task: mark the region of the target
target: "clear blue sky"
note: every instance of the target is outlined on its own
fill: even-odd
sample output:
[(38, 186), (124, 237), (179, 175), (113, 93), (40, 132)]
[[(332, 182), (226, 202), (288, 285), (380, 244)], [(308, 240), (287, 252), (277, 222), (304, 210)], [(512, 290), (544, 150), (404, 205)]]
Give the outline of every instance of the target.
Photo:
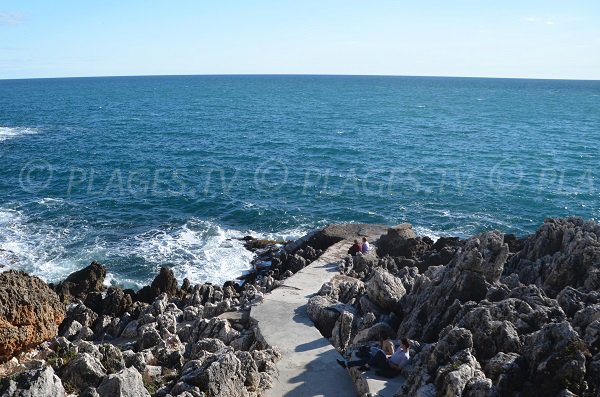
[(409, 1), (391, 0), (256, 0), (179, 1), (133, 0), (73, 1), (53, 0), (0, 0), (0, 78), (124, 75), (185, 74), (357, 74), (469, 76), (592, 79), (600, 79), (600, 0), (438, 0)]

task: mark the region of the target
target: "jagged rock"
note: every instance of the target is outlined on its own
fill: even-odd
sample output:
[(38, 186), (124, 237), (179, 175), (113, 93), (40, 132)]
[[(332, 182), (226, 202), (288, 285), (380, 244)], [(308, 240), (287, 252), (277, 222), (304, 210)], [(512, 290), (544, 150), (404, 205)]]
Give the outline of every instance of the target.
[(500, 397), (508, 397), (516, 395), (522, 387), (527, 375), (526, 370), (526, 362), (522, 357), (515, 353), (506, 353), (500, 352), (488, 361), (485, 367), (486, 376), (490, 378), (496, 386)]
[(491, 283), (497, 283), (508, 254), (508, 247), (503, 242), (503, 236), (497, 232), (488, 232), (469, 239), (448, 265), (440, 268), (430, 268), (428, 272), (416, 276), (410, 294), (406, 294), (400, 303), (401, 312), (397, 313), (402, 320), (398, 333), (399, 337), (406, 337), (426, 342), (432, 342), (436, 340), (441, 330), (454, 321), (454, 317), (459, 313), (464, 303), (470, 301), (478, 302), (484, 299)]
[[(465, 313), (457, 324), (457, 326), (470, 330), (473, 335), (474, 349), (476, 357), (480, 360), (485, 360), (490, 358), (498, 352), (520, 352), (522, 344), (516, 328), (510, 321), (503, 320), (499, 320), (492, 314), (493, 310), (488, 307), (477, 307), (471, 310), (467, 309)], [(461, 317), (460, 313), (457, 317)]]
[(244, 386), (250, 390), (258, 390), (260, 383), (261, 378), (256, 363), (253, 358), (251, 353), (246, 351), (238, 351), (234, 353), (240, 362), (241, 366), (241, 372), (244, 377)]
[(83, 326), (91, 327), (94, 323), (98, 317), (98, 314), (79, 301), (69, 305), (67, 307), (66, 319), (71, 320), (75, 320)]
[(377, 242), (377, 253), (380, 257), (384, 257), (385, 255), (396, 256), (403, 256), (408, 258), (412, 258), (409, 248), (410, 245), (409, 240), (416, 240), (416, 235), (412, 229), (412, 224), (404, 223), (387, 229), (387, 233), (382, 235)]
[(54, 372), (50, 366), (39, 369), (23, 372), (13, 377), (6, 377), (0, 380), (0, 395), (8, 397), (63, 397), (66, 395), (65, 390), (59, 377)]
[(123, 338), (136, 338), (138, 335), (138, 328), (139, 324), (137, 320), (131, 320), (123, 330), (120, 335)]
[(62, 282), (55, 286), (54, 289), (64, 303), (68, 303), (73, 299), (80, 299), (81, 301), (85, 301), (88, 294), (92, 292), (101, 292), (103, 289), (103, 285), (106, 275), (106, 268), (102, 265), (96, 262), (92, 262), (89, 266), (71, 274)]
[(138, 300), (149, 303), (153, 302), (160, 294), (165, 293), (169, 296), (176, 296), (180, 294), (180, 290), (173, 272), (171, 268), (161, 267), (160, 272), (155, 278), (150, 286), (145, 286), (137, 293), (136, 298)]
[(140, 330), (140, 338), (138, 341), (138, 345), (140, 350), (144, 350), (155, 346), (159, 344), (162, 340), (159, 332), (154, 328), (153, 324), (149, 324), (141, 327)]
[(79, 353), (87, 353), (96, 359), (102, 361), (103, 357), (102, 353), (100, 351), (98, 346), (90, 342), (86, 341), (78, 341), (74, 343), (76, 345), (78, 354)]
[(170, 335), (164, 340), (160, 341), (154, 349), (154, 355), (159, 365), (170, 368), (180, 368), (183, 364), (183, 354), (185, 347), (176, 335)]
[(355, 299), (361, 295), (365, 290), (365, 286), (363, 282), (355, 278), (343, 275), (335, 275), (330, 282), (323, 284), (318, 294), (332, 298), (334, 300), (344, 303), (351, 303), (353, 299)]
[(59, 328), (59, 335), (68, 339), (73, 340), (78, 333), (82, 330), (83, 326), (78, 321), (74, 320), (68, 320), (63, 322)]
[(462, 394), (465, 397), (497, 397), (498, 393), (495, 387), (490, 379), (486, 378), (478, 377), (472, 377), (467, 383)]
[(547, 219), (535, 234), (527, 238), (522, 250), (512, 258), (506, 269), (508, 273), (516, 273), (523, 284), (535, 284), (543, 288), (550, 297), (554, 297), (562, 290), (568, 286), (576, 289), (582, 287), (593, 289), (600, 287), (599, 283), (596, 287), (600, 264), (600, 225), (591, 221), (585, 222), (580, 218), (569, 218), (567, 219)]
[(245, 377), (242, 371), (242, 367), (240, 361), (233, 352), (228, 351), (221, 353), (208, 355), (204, 361), (190, 361), (182, 370), (181, 380), (190, 385), (197, 386), (211, 396), (215, 396), (240, 395), (240, 391), (244, 388), (244, 381)]
[(189, 342), (196, 342), (203, 338), (218, 338), (226, 344), (230, 343), (241, 335), (238, 330), (233, 329), (227, 320), (216, 318), (208, 319), (203, 319), (199, 320), (194, 323), (193, 330)]
[(331, 341), (334, 347), (335, 347), (339, 350), (344, 352), (350, 343), (353, 332), (353, 327), (354, 317), (353, 312), (343, 311), (336, 322), (334, 327), (332, 331)]
[(132, 367), (123, 370), (115, 374), (109, 375), (105, 377), (97, 389), (98, 395), (101, 397), (150, 397), (150, 395), (144, 386), (141, 374), (136, 369)]
[(125, 368), (125, 362), (121, 350), (115, 346), (111, 344), (106, 343), (101, 345), (100, 345), (98, 349), (101, 355), (102, 355), (101, 362), (105, 368), (107, 373), (110, 374), (118, 372)]
[(80, 395), (79, 393), (79, 397), (99, 397), (99, 395), (95, 387), (87, 387)]
[(352, 269), (357, 273), (365, 272), (370, 274), (371, 269), (378, 265), (379, 259), (376, 254), (375, 250), (373, 250), (361, 255), (351, 256), (349, 257), (352, 262)]
[(339, 302), (325, 296), (315, 295), (309, 299), (307, 306), (307, 312), (310, 319), (324, 336), (328, 338), (331, 337), (331, 333), (336, 322), (341, 313), (341, 312), (335, 309), (335, 307)]
[(359, 345), (369, 343), (367, 342), (379, 341), (381, 335), (386, 335), (384, 336), (390, 337), (394, 335), (394, 329), (388, 324), (384, 322), (379, 322), (368, 328), (358, 332), (354, 337), (352, 344), (355, 345)]
[(524, 341), (523, 355), (528, 364), (528, 381), (524, 388), (526, 392), (542, 395), (555, 395), (565, 387), (576, 393), (582, 393), (585, 389), (586, 357), (590, 355), (584, 343), (568, 322), (548, 324), (538, 331), (530, 335), (525, 336)]
[(216, 353), (226, 348), (226, 346), (221, 340), (213, 338), (203, 338), (194, 343), (191, 343), (186, 346), (186, 356), (193, 360), (198, 359), (200, 352), (205, 352)]
[(369, 299), (377, 304), (382, 308), (388, 311), (394, 311), (399, 310), (398, 305), (401, 299), (406, 292), (401, 280), (395, 277), (388, 272), (380, 268), (375, 268), (371, 277), (366, 283), (366, 291)]
[(30, 276), (25, 273), (10, 270), (0, 274), (0, 334), (0, 362), (6, 360), (18, 352), (35, 346), (57, 335), (58, 326), (63, 320), (65, 315), (64, 308), (57, 295), (39, 278)]
[(79, 353), (77, 356), (67, 363), (65, 367), (61, 370), (61, 378), (63, 382), (78, 390), (82, 390), (88, 387), (96, 387), (106, 374), (106, 370), (99, 361), (88, 353)]
[(119, 288), (114, 287), (110, 287), (107, 291), (105, 297), (102, 302), (102, 314), (111, 316), (112, 317), (119, 317), (123, 315), (128, 309), (130, 309), (133, 303), (131, 295), (125, 294), (123, 290)]

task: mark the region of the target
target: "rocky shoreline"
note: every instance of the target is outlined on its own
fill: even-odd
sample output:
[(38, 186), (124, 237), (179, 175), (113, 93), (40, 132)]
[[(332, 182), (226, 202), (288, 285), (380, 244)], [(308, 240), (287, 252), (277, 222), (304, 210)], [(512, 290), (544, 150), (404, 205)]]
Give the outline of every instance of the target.
[[(407, 337), (412, 341), (413, 358), (398, 396), (600, 396), (600, 225), (576, 218), (547, 220), (535, 234), (522, 238), (491, 231), (465, 240), (454, 238), (431, 239), (415, 236), (409, 224), (387, 229), (380, 225), (333, 225), (286, 244), (245, 238), (247, 248), (255, 251), (254, 270), (239, 280), (219, 286), (208, 284), (192, 285), (185, 279), (180, 287), (169, 268), (163, 268), (151, 285), (136, 291), (103, 286), (107, 269), (95, 262), (54, 286), (18, 271), (0, 272), (0, 377), (0, 396), (262, 396), (277, 376), (276, 363), (280, 355), (276, 346), (268, 346), (250, 319), (250, 308), (261, 303), (263, 295), (319, 257), (329, 246), (375, 229), (385, 232), (368, 254), (340, 259), (339, 274), (320, 288), (307, 304), (308, 313), (320, 332), (344, 355), (376, 339), (381, 330), (396, 338)], [(365, 375), (352, 369), (360, 395)]]

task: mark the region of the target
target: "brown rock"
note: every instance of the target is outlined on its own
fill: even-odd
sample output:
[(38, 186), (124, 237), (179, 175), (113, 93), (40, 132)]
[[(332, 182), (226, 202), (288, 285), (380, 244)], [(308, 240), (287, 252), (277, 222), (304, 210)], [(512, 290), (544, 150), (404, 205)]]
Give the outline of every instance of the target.
[(57, 335), (59, 325), (63, 320), (65, 316), (64, 306), (59, 300), (58, 296), (39, 278), (30, 276), (23, 272), (11, 270), (0, 274), (0, 361), (5, 361), (16, 353), (36, 345)]

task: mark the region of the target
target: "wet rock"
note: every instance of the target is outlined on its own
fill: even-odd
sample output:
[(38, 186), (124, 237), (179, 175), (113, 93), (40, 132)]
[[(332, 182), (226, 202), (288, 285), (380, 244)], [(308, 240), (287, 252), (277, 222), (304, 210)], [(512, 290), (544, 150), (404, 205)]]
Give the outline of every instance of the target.
[(118, 317), (122, 316), (125, 312), (131, 308), (133, 302), (131, 295), (125, 294), (122, 289), (114, 287), (110, 287), (106, 292), (106, 296), (102, 302), (102, 314), (111, 316), (112, 317)]
[(85, 301), (88, 294), (92, 292), (101, 292), (103, 289), (103, 285), (106, 275), (106, 268), (102, 265), (96, 262), (92, 262), (89, 266), (71, 274), (62, 282), (55, 286), (54, 289), (64, 303), (69, 303), (73, 299), (80, 299), (81, 301)]
[(55, 293), (39, 278), (30, 276), (25, 273), (12, 270), (0, 274), (0, 330), (0, 361), (4, 361), (20, 351), (33, 347), (57, 335), (59, 325), (63, 321), (65, 314), (64, 307)]
[(154, 301), (160, 294), (165, 293), (169, 296), (177, 296), (180, 292), (177, 281), (171, 268), (161, 267), (160, 272), (155, 278), (150, 286), (146, 286), (141, 289), (136, 296), (136, 299), (145, 302), (150, 303)]

